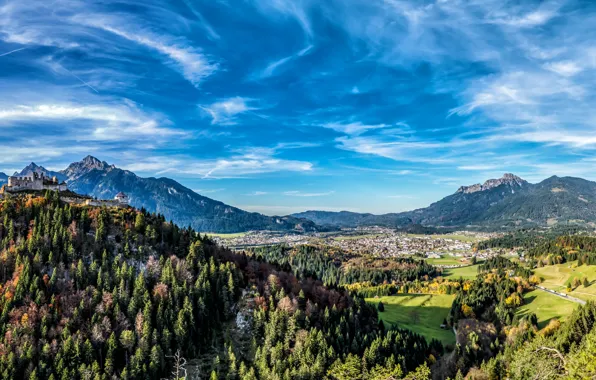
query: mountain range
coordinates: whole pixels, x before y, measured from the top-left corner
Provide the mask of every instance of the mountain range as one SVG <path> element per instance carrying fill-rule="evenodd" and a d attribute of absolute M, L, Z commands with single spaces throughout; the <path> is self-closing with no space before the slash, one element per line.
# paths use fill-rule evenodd
<path fill-rule="evenodd" d="M 534 185 L 513 174 L 505 174 L 502 178 L 488 180 L 482 184 L 462 186 L 454 193 L 424 208 L 399 213 L 375 214 L 350 212 L 308 211 L 285 216 L 268 216 L 253 212 L 248 212 L 201 195 L 168 178 L 140 177 L 130 171 L 121 169 L 88 155 L 81 161 L 72 163 L 64 170 L 52 171 L 33 163 L 13 175 L 28 176 L 36 173 L 66 181 L 70 190 L 101 199 L 112 199 L 120 190 L 128 195 L 132 206 L 159 213 L 181 225 L 189 225 L 198 231 L 226 233 L 254 230 L 303 231 L 317 231 L 335 227 L 382 226 L 401 228 L 416 225 L 436 227 L 500 229 L 504 228 L 553 225 L 564 223 L 590 224 L 596 221 L 596 183 L 581 178 L 552 176 Z M 0 185 L 7 181 L 7 176 L 0 172 Z"/>
<path fill-rule="evenodd" d="M 192 226 L 196 231 L 227 233 L 253 230 L 313 231 L 318 227 L 311 221 L 289 216 L 270 216 L 246 211 L 200 195 L 169 178 L 143 178 L 130 171 L 121 169 L 88 155 L 83 160 L 70 164 L 66 169 L 55 172 L 33 163 L 14 175 L 27 176 L 34 172 L 50 177 L 55 176 L 67 182 L 69 189 L 80 194 L 87 195 L 101 199 L 112 199 L 120 190 L 128 195 L 132 206 L 163 214 L 167 220 L 172 220 L 182 226 Z"/>
<path fill-rule="evenodd" d="M 454 193 L 427 207 L 411 211 L 378 215 L 347 212 L 308 211 L 292 215 L 296 217 L 309 219 L 318 224 L 351 227 L 376 225 L 392 227 L 401 227 L 412 224 L 440 227 L 483 227 L 493 229 L 527 226 L 544 226 L 565 223 L 591 224 L 596 221 L 596 183 L 581 178 L 552 176 L 534 185 L 512 174 L 505 174 L 502 178 L 489 180 L 484 183 L 461 187 Z"/>

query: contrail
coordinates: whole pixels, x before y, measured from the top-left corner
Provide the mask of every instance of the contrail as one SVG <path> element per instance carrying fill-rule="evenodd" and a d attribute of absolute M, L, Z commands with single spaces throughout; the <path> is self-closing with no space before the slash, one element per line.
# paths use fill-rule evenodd
<path fill-rule="evenodd" d="M 8 55 L 25 49 L 28 47 L 22 47 L 24 48 L 20 48 L 4 53 L 0 54 L 0 57 Z"/>
<path fill-rule="evenodd" d="M 62 68 L 72 75 L 74 77 L 80 81 L 83 84 L 91 89 L 97 93 L 100 93 L 96 89 L 69 70 L 62 66 Z"/>

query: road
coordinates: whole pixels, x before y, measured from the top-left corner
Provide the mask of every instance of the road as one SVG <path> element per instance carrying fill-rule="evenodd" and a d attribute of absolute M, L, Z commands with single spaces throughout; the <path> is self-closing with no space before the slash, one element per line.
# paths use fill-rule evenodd
<path fill-rule="evenodd" d="M 586 301 L 573 297 L 566 295 L 564 295 L 553 290 L 545 288 L 541 286 L 536 285 L 535 288 L 552 294 L 564 299 L 566 299 L 572 302 L 578 303 L 584 305 L 586 304 Z"/>

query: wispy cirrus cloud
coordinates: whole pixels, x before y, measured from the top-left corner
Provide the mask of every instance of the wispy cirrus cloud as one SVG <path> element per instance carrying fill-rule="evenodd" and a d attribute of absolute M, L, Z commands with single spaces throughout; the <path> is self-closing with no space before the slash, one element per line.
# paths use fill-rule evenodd
<path fill-rule="evenodd" d="M 259 108 L 249 104 L 253 103 L 257 100 L 243 97 L 231 97 L 233 98 L 222 99 L 209 105 L 203 105 L 199 107 L 208 113 L 212 119 L 211 124 L 232 125 L 236 124 L 235 116 L 252 111 L 258 110 Z"/>
<path fill-rule="evenodd" d="M 332 195 L 336 192 L 335 191 L 315 192 L 304 192 L 295 190 L 293 191 L 287 191 L 283 193 L 283 194 L 287 196 L 298 197 L 322 197 Z"/>
<path fill-rule="evenodd" d="M 107 56 L 115 58 L 125 50 L 122 43 L 118 43 L 115 38 L 123 39 L 161 55 L 166 63 L 178 70 L 189 82 L 198 87 L 203 80 L 218 70 L 218 63 L 195 46 L 184 37 L 168 35 L 164 32 L 159 33 L 152 30 L 156 27 L 146 20 L 135 16 L 124 18 L 117 12 L 108 12 L 97 4 L 74 0 L 58 0 L 51 3 L 37 2 L 26 3 L 14 1 L 10 1 L 0 8 L 0 39 L 7 42 L 30 46 L 49 46 L 67 50 L 80 50 L 92 56 Z M 154 10 L 161 10 L 160 15 L 163 22 L 174 16 L 165 8 L 155 5 Z M 179 16 L 175 21 L 180 21 Z"/>
<path fill-rule="evenodd" d="M 352 135 L 357 135 L 361 134 L 370 130 L 380 129 L 390 127 L 385 124 L 367 125 L 360 122 L 354 122 L 352 123 L 343 124 L 339 123 L 329 123 L 321 125 L 325 128 L 331 129 L 345 134 Z"/>
<path fill-rule="evenodd" d="M 122 164 L 129 170 L 143 172 L 149 171 L 161 174 L 171 173 L 196 177 L 206 179 L 239 178 L 262 174 L 286 172 L 313 172 L 314 166 L 311 162 L 298 160 L 287 159 L 276 157 L 279 153 L 278 148 L 274 147 L 246 147 L 248 148 L 238 149 L 232 156 L 204 159 L 199 159 L 187 156 L 135 157 L 127 163 Z"/>
<path fill-rule="evenodd" d="M 84 18 L 78 17 L 76 18 L 87 25 L 100 29 L 141 45 L 160 53 L 169 58 L 172 64 L 180 70 L 186 79 L 194 85 L 198 87 L 203 79 L 211 75 L 218 69 L 218 65 L 187 42 L 176 43 L 169 41 L 167 37 L 146 32 L 132 32 L 120 27 L 113 26 L 106 22 L 91 21 L 88 19 L 101 18 L 101 15 L 92 15 Z"/>
<path fill-rule="evenodd" d="M 261 196 L 269 194 L 269 192 L 261 191 L 256 191 L 252 192 L 245 195 L 252 196 Z"/>
<path fill-rule="evenodd" d="M 149 136 L 153 138 L 172 136 L 182 137 L 187 133 L 179 130 L 164 128 L 159 125 L 159 121 L 143 113 L 130 102 L 125 103 L 108 105 L 104 104 L 93 105 L 87 104 L 83 105 L 70 103 L 24 105 L 0 106 L 0 126 L 11 127 L 17 126 L 21 123 L 40 121 L 59 121 L 63 122 L 84 121 L 91 123 L 87 130 L 82 130 L 78 137 L 82 140 L 99 140 L 104 141 L 143 138 Z"/>
<path fill-rule="evenodd" d="M 251 77 L 253 79 L 263 79 L 271 77 L 279 73 L 284 66 L 308 54 L 313 50 L 314 46 L 309 44 L 305 47 L 296 53 L 279 59 L 277 59 L 271 62 L 262 70 L 252 74 Z"/>

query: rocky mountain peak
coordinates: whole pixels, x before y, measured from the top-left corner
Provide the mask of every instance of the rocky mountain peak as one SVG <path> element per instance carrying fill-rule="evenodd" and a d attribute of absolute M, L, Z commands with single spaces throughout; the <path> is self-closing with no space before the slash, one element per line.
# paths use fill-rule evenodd
<path fill-rule="evenodd" d="M 505 173 L 501 178 L 495 179 L 490 179 L 484 182 L 484 184 L 476 184 L 469 186 L 462 186 L 456 191 L 459 193 L 464 193 L 466 194 L 489 190 L 495 188 L 504 184 L 509 186 L 513 188 L 519 188 L 525 186 L 528 182 L 513 174 L 509 173 Z"/>
<path fill-rule="evenodd" d="M 104 171 L 114 169 L 115 167 L 114 165 L 110 165 L 106 162 L 98 159 L 90 155 L 88 155 L 81 161 L 70 164 L 67 169 L 63 170 L 61 173 L 65 175 L 71 181 L 76 179 L 94 170 L 99 170 Z"/>
<path fill-rule="evenodd" d="M 28 175 L 32 173 L 38 173 L 38 174 L 46 170 L 44 168 L 40 166 L 39 166 L 33 162 L 31 162 L 31 163 L 24 168 L 24 169 L 19 172 L 14 172 L 13 176 L 24 176 Z"/>

